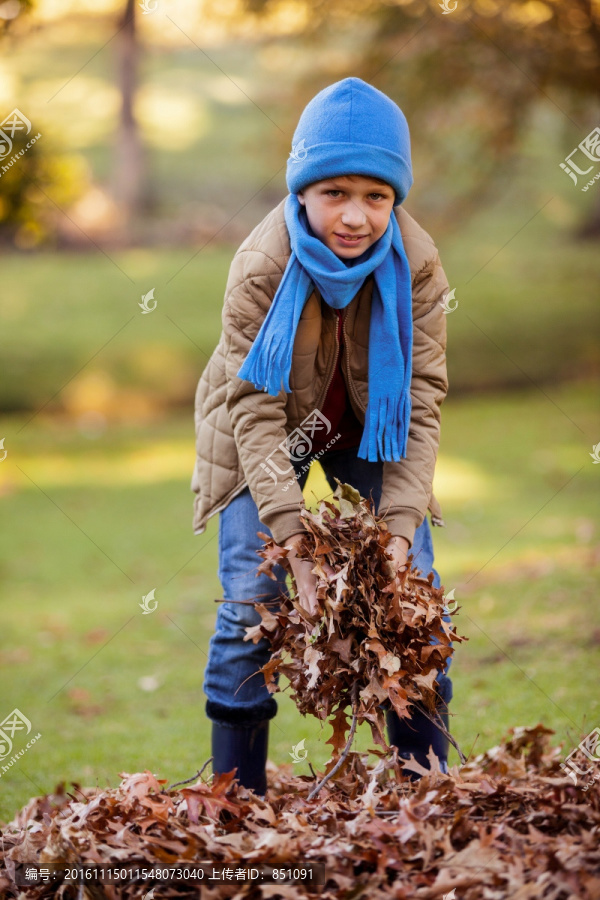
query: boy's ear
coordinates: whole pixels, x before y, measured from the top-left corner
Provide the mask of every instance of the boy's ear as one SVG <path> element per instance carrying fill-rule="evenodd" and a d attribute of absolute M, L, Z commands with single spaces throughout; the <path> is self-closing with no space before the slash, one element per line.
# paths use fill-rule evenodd
<path fill-rule="evenodd" d="M 301 205 L 305 206 L 305 199 L 303 193 L 303 191 L 299 191 L 298 190 L 297 195 L 298 200 Z"/>

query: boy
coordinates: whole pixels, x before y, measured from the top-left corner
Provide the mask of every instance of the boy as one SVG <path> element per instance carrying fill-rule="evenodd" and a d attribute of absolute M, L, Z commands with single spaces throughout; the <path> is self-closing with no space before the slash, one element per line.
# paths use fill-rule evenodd
<path fill-rule="evenodd" d="M 316 610 L 316 581 L 310 563 L 296 559 L 294 549 L 304 530 L 299 513 L 310 460 L 316 452 L 332 489 L 335 476 L 374 500 L 378 513 L 385 516 L 391 533 L 390 556 L 400 572 L 410 551 L 424 575 L 434 571 L 434 585 L 440 587 L 426 512 L 429 508 L 434 525 L 444 525 L 432 487 L 440 430 L 440 407 L 447 393 L 445 316 L 441 304 L 449 287 L 433 241 L 400 206 L 412 185 L 409 130 L 403 113 L 391 99 L 359 78 L 347 78 L 319 92 L 305 108 L 296 130 L 287 167 L 288 196 L 254 229 L 235 254 L 226 287 L 221 338 L 198 384 L 195 409 L 197 459 L 191 489 L 196 492 L 194 532 L 203 533 L 208 517 L 219 511 L 219 574 L 226 602 L 219 605 L 205 673 L 206 713 L 212 724 L 213 772 L 236 769 L 241 784 L 265 795 L 269 721 L 278 710 L 260 675 L 252 677 L 271 655 L 267 641 L 244 642 L 245 628 L 261 621 L 252 603 L 234 602 L 277 597 L 285 587 L 285 571 L 277 566 L 278 583 L 256 573 L 261 530 L 288 547 L 301 603 L 309 616 Z M 408 722 L 387 709 L 388 739 L 405 759 L 412 753 L 426 767 L 430 744 L 446 772 L 448 743 L 417 708 Z M 445 672 L 439 674 L 440 712 L 445 722 L 453 685 Z"/>

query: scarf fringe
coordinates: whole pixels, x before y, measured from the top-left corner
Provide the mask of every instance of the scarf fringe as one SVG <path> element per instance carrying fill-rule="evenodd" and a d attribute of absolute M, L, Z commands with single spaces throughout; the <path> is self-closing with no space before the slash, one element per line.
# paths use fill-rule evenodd
<path fill-rule="evenodd" d="M 379 397 L 368 403 L 365 419 L 365 423 L 361 442 L 357 456 L 373 462 L 380 460 L 389 461 L 399 461 L 407 455 L 408 436 L 412 406 L 410 392 L 406 390 L 399 399 L 392 397 Z"/>
<path fill-rule="evenodd" d="M 260 331 L 238 373 L 238 377 L 252 382 L 257 390 L 264 390 L 272 396 L 278 396 L 282 389 L 291 394 L 289 383 L 289 375 L 291 368 L 293 343 L 289 335 L 273 333 L 263 335 Z"/>

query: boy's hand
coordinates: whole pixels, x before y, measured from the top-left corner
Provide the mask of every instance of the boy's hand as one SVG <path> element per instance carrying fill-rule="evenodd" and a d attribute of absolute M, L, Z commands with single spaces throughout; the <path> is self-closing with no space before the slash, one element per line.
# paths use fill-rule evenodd
<path fill-rule="evenodd" d="M 304 533 L 297 533 L 289 538 L 285 543 L 286 547 L 292 547 L 287 557 L 289 561 L 298 591 L 298 598 L 301 606 L 311 615 L 315 615 L 319 609 L 316 595 L 317 583 L 317 576 L 312 573 L 313 563 L 309 560 L 303 560 L 298 558 L 296 554 L 296 547 L 300 540 L 304 537 Z"/>
<path fill-rule="evenodd" d="M 405 538 L 398 536 L 393 536 L 389 542 L 386 551 L 387 555 L 391 558 L 392 565 L 395 577 L 398 573 L 405 570 L 409 548 L 409 543 Z"/>

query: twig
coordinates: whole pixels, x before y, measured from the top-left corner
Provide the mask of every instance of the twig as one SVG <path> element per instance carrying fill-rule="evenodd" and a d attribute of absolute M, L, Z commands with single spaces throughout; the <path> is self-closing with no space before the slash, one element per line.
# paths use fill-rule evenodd
<path fill-rule="evenodd" d="M 169 791 L 179 786 L 191 783 L 201 777 L 202 774 L 208 765 L 213 759 L 212 755 L 205 763 L 201 769 L 195 775 L 190 778 L 186 780 L 175 783 L 167 787 L 165 790 Z"/>
<path fill-rule="evenodd" d="M 357 725 L 358 715 L 358 701 L 359 683 L 355 682 L 352 688 L 351 694 L 352 698 L 353 716 L 350 734 L 343 752 L 335 766 L 331 770 L 309 794 L 306 800 L 311 800 L 318 794 L 321 789 L 334 775 L 341 767 L 349 752 L 353 740 Z"/>
<path fill-rule="evenodd" d="M 419 710 L 428 718 L 431 723 L 435 725 L 438 729 L 452 744 L 457 751 L 460 758 L 461 763 L 465 764 L 467 760 L 455 740 L 446 728 L 440 718 L 436 715 L 435 717 L 430 715 L 424 706 L 418 706 Z"/>
<path fill-rule="evenodd" d="M 480 736 L 480 733 L 478 733 L 471 747 L 467 756 L 467 763 L 469 760 L 473 752 L 473 749 L 476 743 Z"/>
<path fill-rule="evenodd" d="M 86 804 L 90 802 L 90 798 L 85 794 L 83 790 L 81 790 L 80 786 L 72 782 L 73 786 L 73 790 L 77 793 L 81 794 L 84 799 L 84 801 Z M 73 796 L 70 793 L 69 796 Z"/>
<path fill-rule="evenodd" d="M 374 811 L 376 815 L 380 817 L 401 815 L 402 810 L 397 810 L 387 811 L 375 809 Z M 475 815 L 468 815 L 466 821 L 490 821 L 491 816 Z M 437 818 L 455 818 L 456 813 L 437 813 Z"/>

